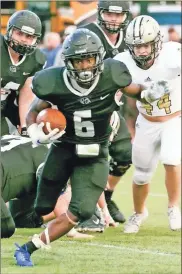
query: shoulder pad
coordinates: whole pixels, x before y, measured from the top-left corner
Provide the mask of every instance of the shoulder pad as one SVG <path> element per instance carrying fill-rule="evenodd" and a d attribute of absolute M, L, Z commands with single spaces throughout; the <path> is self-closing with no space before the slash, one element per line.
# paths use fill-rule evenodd
<path fill-rule="evenodd" d="M 123 88 L 131 84 L 132 80 L 131 74 L 130 73 L 128 69 L 124 63 L 117 60 L 111 59 L 110 70 L 111 76 L 112 74 L 112 78 L 114 82 L 114 83 L 118 85 L 118 87 Z"/>
<path fill-rule="evenodd" d="M 159 56 L 164 64 L 164 66 L 170 68 L 174 68 L 181 67 L 181 44 L 177 42 L 170 41 L 163 44 L 163 47 L 161 51 Z"/>
<path fill-rule="evenodd" d="M 58 67 L 52 67 L 54 68 L 49 68 L 44 70 L 38 71 L 33 78 L 32 85 L 32 89 L 36 96 L 42 99 L 46 96 L 51 94 L 55 86 L 56 78 L 57 80 L 58 75 L 60 75 L 60 68 Z"/>
<path fill-rule="evenodd" d="M 126 62 L 124 61 L 129 62 L 130 59 L 132 59 L 131 55 L 128 50 L 121 53 L 118 53 L 113 59 L 117 60 L 121 62 L 125 62 L 124 63 Z"/>
<path fill-rule="evenodd" d="M 46 57 L 44 53 L 39 49 L 36 49 L 35 52 L 35 58 L 38 63 L 42 65 L 44 65 L 46 61 Z"/>
<path fill-rule="evenodd" d="M 92 28 L 96 25 L 93 23 L 88 23 L 84 25 L 79 27 L 80 28 L 85 28 L 89 30 L 94 29 Z"/>

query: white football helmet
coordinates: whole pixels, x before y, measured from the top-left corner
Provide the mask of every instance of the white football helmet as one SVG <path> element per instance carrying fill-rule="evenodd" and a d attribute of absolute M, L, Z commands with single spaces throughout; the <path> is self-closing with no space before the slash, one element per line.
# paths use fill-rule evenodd
<path fill-rule="evenodd" d="M 150 61 L 151 59 L 155 59 L 159 54 L 162 44 L 161 36 L 160 27 L 156 20 L 149 16 L 143 15 L 139 16 L 138 16 L 131 21 L 126 31 L 125 42 L 128 47 L 131 54 L 138 66 L 143 67 L 145 66 L 146 62 Z M 139 56 L 137 57 L 134 53 L 134 46 L 143 44 L 147 44 L 150 43 L 152 44 L 152 50 L 149 56 Z"/>

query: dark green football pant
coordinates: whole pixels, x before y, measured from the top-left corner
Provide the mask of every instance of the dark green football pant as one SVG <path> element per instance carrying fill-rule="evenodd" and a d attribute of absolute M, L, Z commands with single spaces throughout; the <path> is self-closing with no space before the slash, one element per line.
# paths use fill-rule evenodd
<path fill-rule="evenodd" d="M 53 145 L 49 151 L 43 170 L 42 175 L 38 183 L 38 189 L 35 207 L 36 212 L 40 215 L 44 215 L 50 213 L 54 208 L 57 200 L 62 190 L 65 186 L 69 178 L 71 179 L 72 197 L 69 208 L 73 215 L 77 216 L 79 220 L 83 219 L 84 220 L 90 218 L 94 212 L 96 204 L 107 183 L 108 173 L 109 169 L 108 164 L 108 145 L 102 145 L 101 147 L 99 156 L 91 158 L 79 158 L 75 153 L 75 145 L 73 144 L 63 143 L 58 146 Z"/>

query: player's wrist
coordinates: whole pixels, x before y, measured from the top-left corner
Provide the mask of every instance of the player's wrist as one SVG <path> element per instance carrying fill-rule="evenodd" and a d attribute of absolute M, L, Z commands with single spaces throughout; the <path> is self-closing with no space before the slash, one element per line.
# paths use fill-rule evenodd
<path fill-rule="evenodd" d="M 21 133 L 20 131 L 21 136 L 25 137 L 29 137 L 27 130 L 27 127 L 25 126 L 24 125 L 21 129 Z"/>
<path fill-rule="evenodd" d="M 30 125 L 27 129 L 27 131 L 30 137 L 33 136 L 38 129 L 38 124 L 36 123 L 34 123 Z"/>
<path fill-rule="evenodd" d="M 153 101 L 151 100 L 150 99 L 148 95 L 148 90 L 146 89 L 147 90 L 143 90 L 140 95 L 141 99 L 139 100 L 143 103 L 150 103 Z"/>

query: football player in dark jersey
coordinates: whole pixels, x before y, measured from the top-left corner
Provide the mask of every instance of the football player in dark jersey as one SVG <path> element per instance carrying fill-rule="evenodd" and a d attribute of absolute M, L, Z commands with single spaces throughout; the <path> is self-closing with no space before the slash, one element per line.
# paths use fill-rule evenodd
<path fill-rule="evenodd" d="M 125 30 L 129 22 L 130 10 L 128 1 L 113 1 L 99 0 L 98 3 L 97 22 L 90 23 L 82 27 L 89 29 L 99 36 L 104 46 L 105 54 L 103 59 L 109 58 L 113 58 L 117 54 L 124 51 L 127 48 L 124 41 L 125 35 Z M 123 117 L 127 110 L 127 104 L 123 104 L 125 105 L 120 107 L 120 111 L 118 111 L 120 118 L 120 128 L 118 132 L 117 136 L 111 143 L 109 147 L 110 161 L 110 167 L 108 181 L 107 190 L 105 190 L 105 196 L 109 212 L 114 220 L 114 221 L 122 223 L 125 222 L 125 218 L 114 201 L 111 200 L 114 190 L 116 186 L 119 182 L 121 178 L 126 172 L 129 168 L 131 164 L 131 137 L 127 127 L 125 119 Z M 123 100 L 127 100 L 123 95 Z"/>
<path fill-rule="evenodd" d="M 40 226 L 43 222 L 42 218 L 36 214 L 33 205 L 36 195 L 37 182 L 36 177 L 36 172 L 38 167 L 44 160 L 48 151 L 47 146 L 41 146 L 34 148 L 32 148 L 31 142 L 30 138 L 21 137 L 21 136 L 6 135 L 1 138 L 1 208 L 1 237 L 4 238 L 11 237 L 15 230 L 15 223 L 17 227 L 36 227 Z M 18 210 L 17 209 L 16 203 L 10 204 L 10 208 L 8 209 L 5 203 L 9 202 L 10 200 L 15 198 L 20 200 L 22 208 Z"/>
<path fill-rule="evenodd" d="M 97 35 L 90 31 L 85 29 L 78 29 L 71 35 L 67 37 L 63 44 L 63 54 L 65 61 L 66 67 L 58 67 L 46 69 L 39 72 L 34 76 L 32 86 L 33 91 L 37 97 L 34 101 L 27 115 L 27 120 L 28 133 L 31 138 L 34 145 L 38 145 L 42 143 L 53 142 L 46 158 L 44 167 L 38 182 L 38 191 L 35 203 L 35 210 L 38 215 L 44 215 L 49 213 L 54 209 L 59 193 L 65 186 L 70 177 L 72 192 L 71 201 L 67 212 L 54 219 L 40 235 L 34 235 L 32 240 L 20 247 L 17 243 L 17 249 L 14 255 L 19 266 L 33 266 L 30 255 L 35 251 L 41 247 L 48 248 L 50 242 L 54 241 L 64 235 L 74 227 L 79 220 L 89 219 L 94 213 L 97 202 L 107 183 L 108 173 L 109 169 L 108 162 L 108 143 L 111 132 L 110 119 L 113 112 L 118 107 L 118 103 L 115 97 L 116 91 L 121 88 L 124 93 L 140 100 L 151 98 L 156 101 L 157 94 L 153 95 L 150 87 L 146 90 L 145 86 L 133 84 L 131 76 L 126 66 L 122 63 L 111 58 L 103 60 L 104 49 L 100 39 Z M 48 135 L 44 134 L 41 123 L 39 126 L 36 122 L 36 117 L 40 111 L 51 106 L 51 104 L 57 105 L 58 109 L 63 112 L 67 121 L 67 126 L 61 138 L 59 129 L 50 130 Z"/>
<path fill-rule="evenodd" d="M 35 211 L 34 206 L 37 190 L 37 180 L 40 175 L 46 155 L 48 151 L 48 146 L 39 146 L 33 149 L 31 139 L 20 136 L 8 135 L 4 135 L 1 139 L 1 212 L 1 238 L 9 238 L 14 234 L 15 228 L 36 228 L 49 221 L 67 210 L 70 198 L 70 189 L 69 187 L 61 192 L 53 212 L 44 216 L 38 216 Z M 92 235 L 82 234 L 73 229 L 67 235 L 68 237 L 79 238 L 92 238 Z M 5 203 L 9 202 L 8 208 Z"/>
<path fill-rule="evenodd" d="M 109 1 L 103 0 L 98 0 L 97 17 L 97 22 L 90 23 L 81 27 L 89 29 L 99 36 L 103 44 L 105 52 L 104 59 L 115 57 L 119 52 L 123 52 L 127 48 L 124 41 L 125 35 L 125 30 L 129 22 L 130 10 L 128 1 L 117 1 L 113 0 Z"/>
<path fill-rule="evenodd" d="M 41 22 L 38 16 L 33 12 L 26 10 L 22 10 L 14 13 L 10 18 L 7 25 L 7 31 L 4 36 L 0 35 L 1 45 L 1 64 L 2 68 L 1 73 L 1 135 L 9 134 L 10 128 L 9 130 L 10 125 L 14 125 L 16 129 L 19 126 L 19 133 L 26 135 L 26 126 L 25 117 L 31 102 L 33 101 L 34 97 L 30 87 L 32 80 L 32 76 L 38 71 L 42 69 L 46 60 L 44 54 L 37 48 L 41 35 Z"/>

